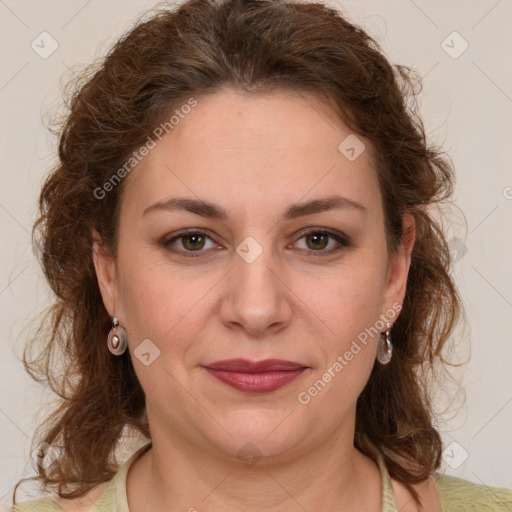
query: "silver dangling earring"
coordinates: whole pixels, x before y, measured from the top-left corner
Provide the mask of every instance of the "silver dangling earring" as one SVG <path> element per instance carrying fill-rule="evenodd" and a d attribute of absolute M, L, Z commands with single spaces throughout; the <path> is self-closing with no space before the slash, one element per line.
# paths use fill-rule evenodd
<path fill-rule="evenodd" d="M 107 346 L 110 352 L 115 355 L 121 355 L 126 351 L 127 347 L 127 343 L 126 332 L 124 328 L 120 326 L 117 317 L 112 317 L 110 329 L 107 340 Z"/>
<path fill-rule="evenodd" d="M 392 338 L 390 332 L 392 325 L 389 321 L 386 325 L 385 338 L 381 332 L 378 344 L 378 348 L 377 357 L 378 361 L 383 365 L 387 364 L 391 361 L 393 347 L 392 342 Z"/>

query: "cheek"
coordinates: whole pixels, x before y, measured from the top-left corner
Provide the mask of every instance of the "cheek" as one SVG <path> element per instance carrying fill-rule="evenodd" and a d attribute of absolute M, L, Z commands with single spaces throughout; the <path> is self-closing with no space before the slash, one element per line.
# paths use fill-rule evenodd
<path fill-rule="evenodd" d="M 321 349 L 324 354 L 319 372 L 323 375 L 322 380 L 332 382 L 329 386 L 334 394 L 349 397 L 357 396 L 364 386 L 369 376 L 374 363 L 376 347 L 382 324 L 380 317 L 383 312 L 382 292 L 385 275 L 385 268 L 382 262 L 376 259 L 369 250 L 366 254 L 362 253 L 349 265 L 340 270 L 329 280 L 325 280 L 322 289 L 305 298 L 305 302 L 316 302 L 315 309 L 326 326 L 325 335 L 321 340 Z"/>
<path fill-rule="evenodd" d="M 194 278 L 190 272 L 186 278 L 182 273 L 159 261 L 152 261 L 150 257 L 145 257 L 142 250 L 138 256 L 134 250 L 131 255 L 121 260 L 120 290 L 127 329 L 130 333 L 130 339 L 134 348 L 144 339 L 151 339 L 162 351 L 167 340 L 172 340 L 173 350 L 179 350 L 180 340 L 187 339 L 186 332 L 192 332 L 198 318 L 197 310 L 200 306 L 201 300 L 212 286 L 211 280 L 206 276 Z"/>
<path fill-rule="evenodd" d="M 130 257 L 123 268 L 121 292 L 130 352 L 137 377 L 147 395 L 155 406 L 159 404 L 166 407 L 167 400 L 175 400 L 182 399 L 183 390 L 178 383 L 186 381 L 185 361 L 190 350 L 198 340 L 198 335 L 203 329 L 201 322 L 204 315 L 204 298 L 213 284 L 208 277 L 196 280 L 169 274 L 169 267 L 163 269 L 162 264 L 138 261 L 135 257 Z M 144 362 L 143 353 L 149 353 Z M 162 388 L 166 388 L 166 393 L 162 395 Z"/>
<path fill-rule="evenodd" d="M 322 313 L 321 318 L 328 327 L 325 331 L 326 336 L 319 339 L 318 353 L 322 353 L 320 364 L 312 376 L 301 390 L 302 394 L 297 397 L 300 403 L 314 403 L 315 410 L 324 412 L 329 409 L 332 419 L 337 418 L 334 424 L 341 420 L 354 405 L 369 379 L 375 360 L 377 342 L 380 331 L 376 326 L 381 310 L 379 296 L 380 290 L 379 273 L 367 272 L 360 274 L 354 272 L 339 279 L 329 287 L 318 304 Z"/>
<path fill-rule="evenodd" d="M 185 270 L 181 266 L 169 264 L 154 248 L 124 246 L 119 252 L 120 290 L 125 327 L 129 335 L 130 346 L 134 349 L 143 340 L 150 339 L 162 350 L 171 345 L 175 354 L 186 351 L 190 342 L 205 328 L 209 318 L 218 312 L 220 297 L 213 304 L 211 292 L 217 287 L 218 292 L 225 293 L 225 283 L 218 282 L 224 273 L 222 269 L 198 271 L 198 267 Z M 295 317 L 290 328 L 305 322 L 313 326 L 319 318 L 326 328 L 317 325 L 324 333 L 321 337 L 325 342 L 324 349 L 326 354 L 343 353 L 346 346 L 366 328 L 374 324 L 380 313 L 385 262 L 374 246 L 359 248 L 346 256 L 338 266 L 318 266 L 303 264 L 289 270 L 283 277 L 298 298 L 289 297 Z M 318 318 L 307 319 L 312 314 Z M 237 279 L 232 286 L 237 286 Z M 313 328 L 311 334 L 315 337 Z"/>
<path fill-rule="evenodd" d="M 384 265 L 370 254 L 366 255 L 360 252 L 360 254 L 333 274 L 330 279 L 323 280 L 323 287 L 314 293 L 318 308 L 329 322 L 329 326 L 335 332 L 343 333 L 345 340 L 348 333 L 353 336 L 363 329 L 375 323 L 382 311 L 383 297 L 383 285 L 385 278 L 385 270 Z"/>

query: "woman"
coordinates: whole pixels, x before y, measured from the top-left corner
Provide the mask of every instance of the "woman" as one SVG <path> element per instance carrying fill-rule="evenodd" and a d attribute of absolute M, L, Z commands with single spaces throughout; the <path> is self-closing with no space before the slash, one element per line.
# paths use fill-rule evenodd
<path fill-rule="evenodd" d="M 99 68 L 75 92 L 59 144 L 60 163 L 45 183 L 40 200 L 40 217 L 34 227 L 44 271 L 57 298 L 48 318 L 53 329 L 38 370 L 57 373 L 48 356 L 61 349 L 66 371 L 52 381 L 63 402 L 37 434 L 34 444 L 41 448 L 37 479 L 58 495 L 20 503 L 13 510 L 192 511 L 318 511 L 508 510 L 512 505 L 512 492 L 440 474 L 442 441 L 435 427 L 427 375 L 445 362 L 441 353 L 461 313 L 460 297 L 448 272 L 451 257 L 444 236 L 428 207 L 450 197 L 454 170 L 440 151 L 427 145 L 422 123 L 406 100 L 415 98 L 414 77 L 410 69 L 391 65 L 366 33 L 326 5 L 237 0 L 190 0 L 174 10 L 162 10 L 120 39 Z M 114 454 L 129 429 L 149 440 L 119 468 Z M 36 379 L 38 366 L 26 361 Z"/>

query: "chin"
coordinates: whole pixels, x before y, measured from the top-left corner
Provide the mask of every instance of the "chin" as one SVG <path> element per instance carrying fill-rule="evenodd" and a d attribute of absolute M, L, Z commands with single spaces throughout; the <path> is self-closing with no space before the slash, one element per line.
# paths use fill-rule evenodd
<path fill-rule="evenodd" d="M 270 414 L 266 411 L 258 413 L 246 414 L 242 412 L 237 414 L 237 421 L 225 421 L 223 426 L 230 435 L 226 434 L 219 438 L 213 439 L 209 436 L 208 442 L 222 452 L 228 455 L 237 457 L 241 462 L 248 466 L 264 463 L 266 458 L 266 462 L 281 461 L 296 452 L 303 442 L 306 432 L 298 426 L 296 421 L 289 421 L 292 415 L 288 418 L 289 411 L 284 414 Z M 215 429 L 215 433 L 220 433 L 219 429 Z"/>

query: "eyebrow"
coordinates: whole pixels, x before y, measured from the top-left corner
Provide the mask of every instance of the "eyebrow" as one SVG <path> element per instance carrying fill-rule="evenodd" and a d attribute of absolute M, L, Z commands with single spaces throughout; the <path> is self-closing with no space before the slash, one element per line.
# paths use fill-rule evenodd
<path fill-rule="evenodd" d="M 176 197 L 165 201 L 159 201 L 148 207 L 144 210 L 142 215 L 144 216 L 151 212 L 160 211 L 171 211 L 184 210 L 205 217 L 226 221 L 229 217 L 228 211 L 223 208 L 210 202 L 206 201 L 180 197 Z M 364 214 L 368 213 L 366 207 L 355 201 L 339 195 L 333 195 L 328 197 L 316 199 L 306 202 L 289 205 L 285 211 L 283 218 L 289 220 L 304 216 L 322 212 L 334 209 L 351 209 Z"/>

